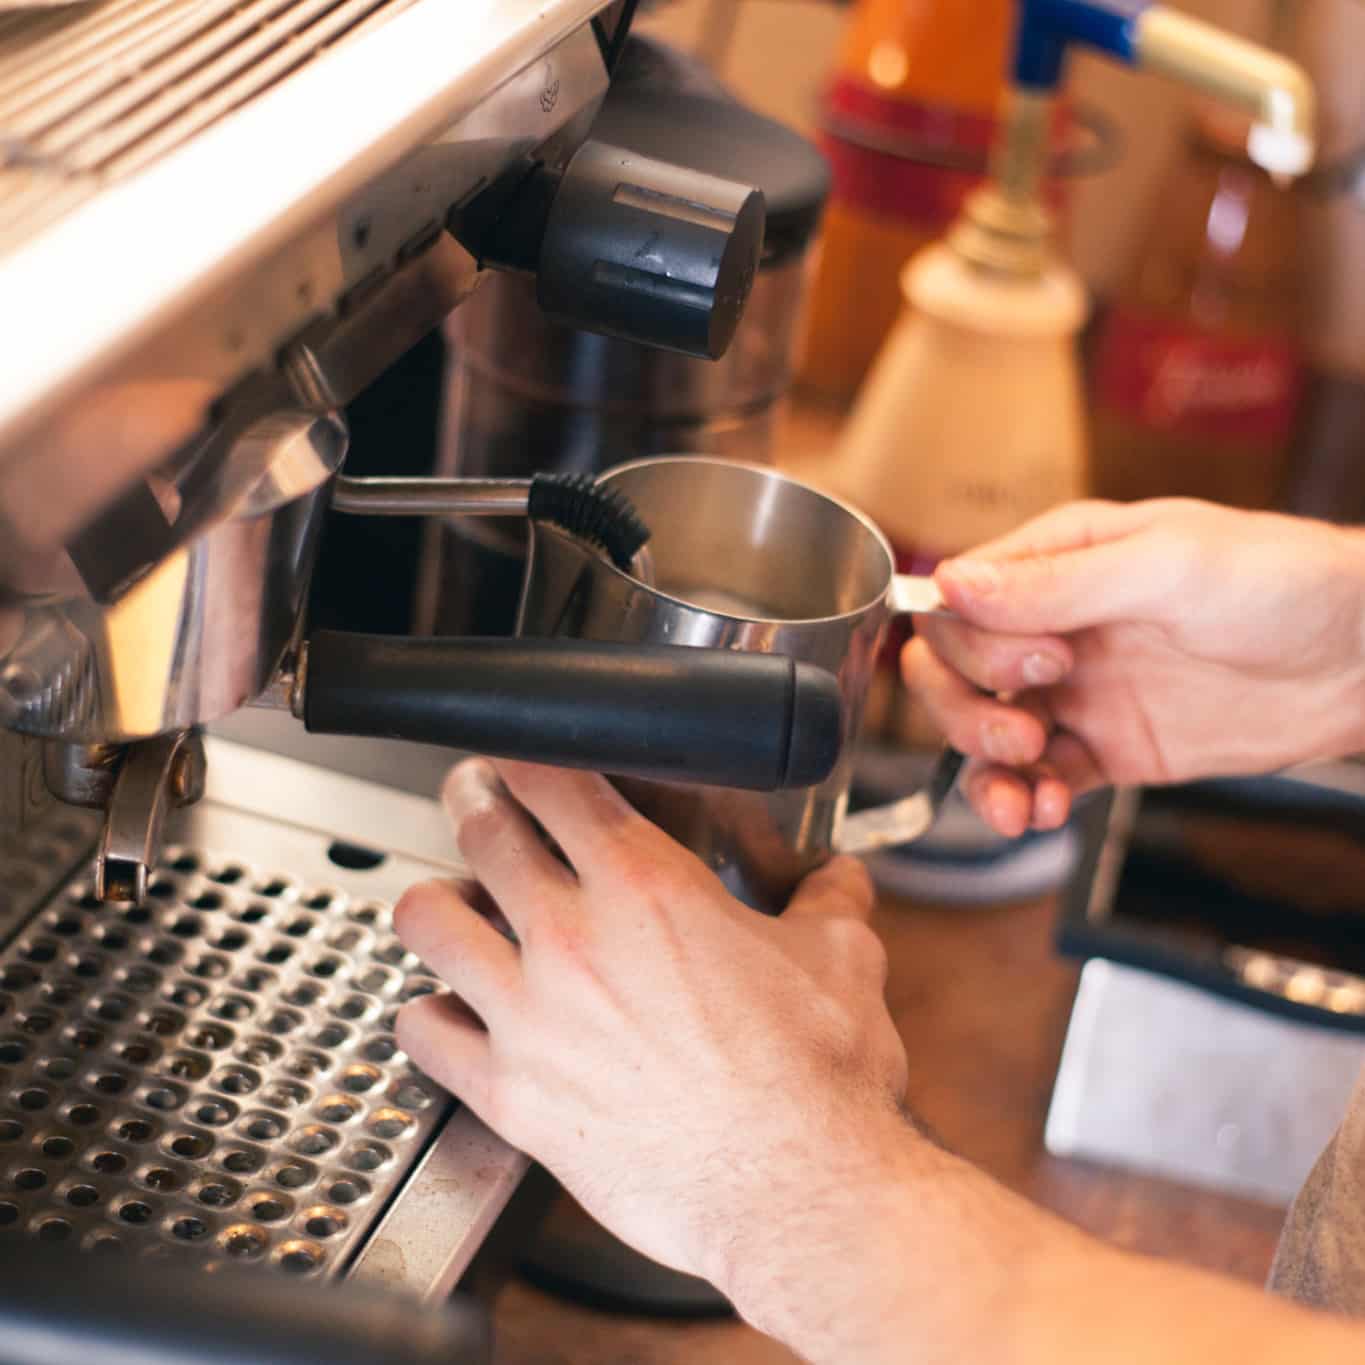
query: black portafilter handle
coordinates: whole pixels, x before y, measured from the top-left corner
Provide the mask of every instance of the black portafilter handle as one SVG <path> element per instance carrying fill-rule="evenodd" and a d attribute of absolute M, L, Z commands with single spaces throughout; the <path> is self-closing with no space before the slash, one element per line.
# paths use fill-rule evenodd
<path fill-rule="evenodd" d="M 452 215 L 447 226 L 482 265 L 536 275 L 538 302 L 549 317 L 567 326 L 711 360 L 723 357 L 733 338 L 755 278 L 763 246 L 767 210 L 760 190 L 591 140 L 583 144 L 562 169 L 533 161 L 517 166 Z"/>
<path fill-rule="evenodd" d="M 489 1365 L 494 1356 L 487 1312 L 470 1299 L 425 1306 L 406 1296 L 357 1282 L 335 1285 L 296 1280 L 277 1271 L 226 1269 L 211 1275 L 196 1267 L 167 1262 L 134 1262 L 23 1242 L 0 1256 L 0 1365 L 46 1365 L 78 1361 L 88 1365 L 262 1365 L 318 1365 Z"/>
<path fill-rule="evenodd" d="M 308 731 L 404 739 L 490 755 L 598 771 L 611 775 L 767 791 L 816 785 L 830 775 L 840 757 L 843 713 L 837 680 L 830 672 L 783 656 L 679 646 L 646 646 L 558 639 L 417 638 L 320 631 L 309 639 L 302 703 Z"/>

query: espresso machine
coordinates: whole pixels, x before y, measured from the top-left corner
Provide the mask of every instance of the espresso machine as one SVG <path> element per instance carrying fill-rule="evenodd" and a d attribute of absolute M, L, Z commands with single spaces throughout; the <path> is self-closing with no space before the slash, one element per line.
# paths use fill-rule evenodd
<path fill-rule="evenodd" d="M 268 1267 L 306 1304 L 309 1282 L 367 1281 L 435 1305 L 466 1279 L 528 1165 L 406 1061 L 391 1032 L 401 1003 L 440 986 L 391 933 L 390 906 L 408 884 L 460 870 L 435 802 L 382 780 L 384 743 L 354 777 L 225 738 L 215 729 L 257 706 L 315 732 L 402 739 L 591 767 L 768 788 L 817 782 L 837 761 L 839 705 L 833 678 L 787 661 L 672 648 L 310 634 L 304 607 L 324 512 L 534 515 L 536 491 L 513 481 L 347 479 L 345 406 L 500 268 L 533 278 L 540 307 L 569 325 L 711 358 L 724 353 L 748 296 L 764 232 L 757 191 L 585 140 L 628 31 L 634 0 L 91 0 L 0 12 L 0 1255 L 36 1268 L 43 1252 L 109 1251 L 124 1277 L 99 1303 L 137 1307 L 140 1283 L 192 1268 Z M 81 1321 L 57 1289 L 34 1282 L 18 1296 L 59 1324 Z"/>

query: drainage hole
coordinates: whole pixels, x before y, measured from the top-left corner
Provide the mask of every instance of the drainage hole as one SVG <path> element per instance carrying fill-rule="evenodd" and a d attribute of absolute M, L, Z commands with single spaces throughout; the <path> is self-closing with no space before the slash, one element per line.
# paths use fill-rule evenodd
<path fill-rule="evenodd" d="M 328 1197 L 338 1204 L 347 1205 L 357 1202 L 369 1192 L 369 1188 L 366 1183 L 356 1178 L 348 1178 L 335 1181 L 327 1191 Z"/>
<path fill-rule="evenodd" d="M 389 1037 L 377 1037 L 368 1042 L 363 1051 L 365 1057 L 372 1062 L 384 1063 L 392 1060 L 398 1050 L 395 1040 Z"/>
<path fill-rule="evenodd" d="M 391 1157 L 389 1151 L 379 1144 L 366 1143 L 358 1145 L 351 1151 L 348 1164 L 356 1170 L 368 1173 L 378 1169 Z"/>
<path fill-rule="evenodd" d="M 317 1046 L 330 1049 L 341 1045 L 350 1037 L 350 1030 L 339 1024 L 330 1024 L 321 1028 L 312 1036 L 312 1040 Z"/>
<path fill-rule="evenodd" d="M 293 1144 L 295 1150 L 306 1156 L 320 1155 L 337 1146 L 337 1135 L 329 1130 L 318 1126 L 312 1126 L 302 1130 L 295 1136 Z"/>
<path fill-rule="evenodd" d="M 376 1112 L 369 1124 L 371 1130 L 380 1137 L 390 1139 L 401 1136 L 412 1127 L 413 1121 L 411 1115 L 396 1109 L 386 1108 Z"/>
<path fill-rule="evenodd" d="M 250 1259 L 260 1256 L 265 1250 L 268 1244 L 268 1238 L 261 1229 L 249 1226 L 239 1225 L 228 1229 L 223 1235 L 222 1245 L 229 1255 L 242 1259 Z"/>
<path fill-rule="evenodd" d="M 261 1115 L 254 1118 L 247 1124 L 246 1129 L 248 1136 L 260 1141 L 271 1141 L 281 1136 L 287 1127 L 283 1121 L 273 1116 Z"/>
<path fill-rule="evenodd" d="M 248 1040 L 239 1048 L 236 1054 L 241 1060 L 252 1066 L 262 1066 L 279 1058 L 283 1053 L 283 1046 L 275 1039 L 263 1037 L 255 1037 Z"/>
<path fill-rule="evenodd" d="M 252 1072 L 241 1069 L 232 1069 L 221 1073 L 217 1081 L 217 1088 L 229 1094 L 236 1095 L 249 1094 L 259 1086 L 259 1076 Z"/>
<path fill-rule="evenodd" d="M 341 1078 L 341 1086 L 350 1093 L 361 1094 L 370 1091 L 382 1078 L 381 1073 L 374 1067 L 357 1065 L 348 1068 Z"/>
<path fill-rule="evenodd" d="M 283 1035 L 293 1031 L 299 1027 L 303 1021 L 302 1017 L 289 1011 L 280 1010 L 273 1013 L 262 1023 L 267 1032 L 277 1035 Z"/>
<path fill-rule="evenodd" d="M 219 1024 L 206 1024 L 199 1028 L 190 1038 L 191 1045 L 212 1050 L 220 1050 L 230 1044 L 235 1038 L 233 1031 Z"/>
<path fill-rule="evenodd" d="M 226 1207 L 233 1203 L 240 1194 L 240 1190 L 233 1185 L 227 1183 L 211 1182 L 200 1187 L 197 1193 L 197 1197 L 199 1201 L 209 1207 L 218 1208 Z"/>
<path fill-rule="evenodd" d="M 338 866 L 351 871 L 367 871 L 379 867 L 386 859 L 387 855 L 361 846 L 340 841 L 336 841 L 329 846 L 327 853 L 328 859 Z"/>
<path fill-rule="evenodd" d="M 323 1258 L 321 1249 L 308 1243 L 300 1242 L 292 1242 L 282 1245 L 279 1254 L 279 1263 L 281 1268 L 292 1273 L 302 1274 L 310 1272 L 320 1264 Z"/>
<path fill-rule="evenodd" d="M 305 1214 L 304 1228 L 312 1236 L 320 1238 L 328 1238 L 336 1235 L 345 1229 L 347 1222 L 346 1215 L 337 1209 L 315 1208 Z"/>
<path fill-rule="evenodd" d="M 229 1122 L 236 1116 L 237 1110 L 235 1106 L 230 1105 L 223 1101 L 214 1100 L 201 1103 L 195 1111 L 195 1116 L 198 1121 L 209 1126 L 221 1126 Z"/>

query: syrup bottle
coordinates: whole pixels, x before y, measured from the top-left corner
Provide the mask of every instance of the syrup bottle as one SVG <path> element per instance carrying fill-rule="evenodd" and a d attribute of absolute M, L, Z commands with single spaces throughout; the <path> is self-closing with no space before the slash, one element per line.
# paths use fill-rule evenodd
<path fill-rule="evenodd" d="M 1206 109 L 1193 119 L 1180 159 L 1167 181 L 1139 260 L 1099 328 L 1092 376 L 1092 479 L 1096 495 L 1125 501 L 1158 496 L 1191 496 L 1249 508 L 1278 505 L 1287 481 L 1295 420 L 1305 382 L 1298 342 L 1298 200 L 1246 157 L 1246 123 Z"/>

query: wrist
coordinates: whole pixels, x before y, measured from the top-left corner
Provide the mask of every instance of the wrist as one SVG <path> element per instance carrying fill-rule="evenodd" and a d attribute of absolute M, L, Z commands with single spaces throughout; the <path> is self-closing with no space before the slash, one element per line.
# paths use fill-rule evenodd
<path fill-rule="evenodd" d="M 915 1251 L 915 1187 L 920 1156 L 935 1151 L 900 1115 L 887 1115 L 857 1135 L 829 1146 L 821 1155 L 804 1150 L 791 1168 L 798 1178 L 789 1185 L 782 1174 L 764 1192 L 766 1202 L 747 1217 L 738 1216 L 717 1257 L 710 1276 L 746 1321 L 813 1362 L 838 1361 L 851 1365 L 904 1359 L 904 1337 L 895 1320 L 906 1304 L 901 1274 Z M 769 1153 L 775 1169 L 781 1157 Z"/>

